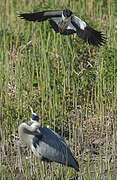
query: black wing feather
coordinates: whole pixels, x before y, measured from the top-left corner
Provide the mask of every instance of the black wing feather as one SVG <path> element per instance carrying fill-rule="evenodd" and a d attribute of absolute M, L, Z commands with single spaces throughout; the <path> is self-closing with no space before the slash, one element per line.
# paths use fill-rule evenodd
<path fill-rule="evenodd" d="M 57 33 L 59 33 L 59 29 L 58 26 L 54 20 L 50 19 L 49 22 L 51 26 L 55 31 Z"/>
<path fill-rule="evenodd" d="M 62 32 L 60 32 L 60 34 L 65 35 L 70 35 L 74 33 L 75 33 L 77 32 L 71 29 L 66 29 Z"/>
<path fill-rule="evenodd" d="M 62 10 L 50 10 L 46 11 L 32 13 L 25 13 L 19 14 L 19 18 L 20 17 L 23 19 L 25 19 L 29 21 L 38 21 L 39 22 L 44 21 L 50 18 L 55 17 L 61 17 L 62 13 Z"/>
<path fill-rule="evenodd" d="M 87 24 L 87 25 L 83 31 L 80 27 L 79 27 L 77 23 L 74 23 L 76 22 L 72 20 L 72 23 L 77 30 L 77 35 L 84 40 L 84 41 L 89 43 L 90 44 L 95 45 L 93 46 L 98 46 L 103 45 L 106 41 L 106 39 L 102 33 L 103 32 L 97 31 L 92 28 Z"/>

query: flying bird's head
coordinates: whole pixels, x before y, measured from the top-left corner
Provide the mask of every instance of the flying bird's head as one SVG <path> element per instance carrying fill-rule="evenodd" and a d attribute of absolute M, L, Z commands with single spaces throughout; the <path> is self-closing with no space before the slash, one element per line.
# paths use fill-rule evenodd
<path fill-rule="evenodd" d="M 72 15 L 72 11 L 71 11 L 67 9 L 66 9 L 64 10 L 63 11 L 63 16 L 66 18 L 70 17 Z"/>
<path fill-rule="evenodd" d="M 67 27 L 71 21 L 71 19 L 72 11 L 71 11 L 67 9 L 65 9 L 64 11 L 63 9 L 62 16 L 62 20 L 63 21 L 59 22 L 58 26 L 59 24 L 59 28 L 60 32 L 64 32 L 65 29 L 67 29 Z"/>

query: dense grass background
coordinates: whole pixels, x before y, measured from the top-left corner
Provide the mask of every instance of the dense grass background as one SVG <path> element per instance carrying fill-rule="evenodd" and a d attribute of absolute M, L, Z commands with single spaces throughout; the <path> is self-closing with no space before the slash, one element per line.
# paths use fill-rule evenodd
<path fill-rule="evenodd" d="M 0 2 L 0 95 L 0 180 L 15 179 L 33 179 L 37 180 L 46 179 L 83 179 L 111 179 L 116 180 L 117 176 L 117 85 L 117 0 L 86 0 L 82 1 L 78 0 L 54 0 L 46 1 L 38 0 L 25 0 L 21 1 L 17 0 L 5 0 Z M 61 166 L 55 163 L 43 166 L 43 162 L 39 164 L 38 158 L 34 157 L 30 150 L 21 144 L 21 160 L 17 143 L 19 139 L 17 130 L 20 123 L 24 121 L 28 121 L 30 117 L 30 105 L 34 110 L 42 118 L 42 126 L 48 126 L 64 137 L 74 155 L 79 162 L 81 171 L 77 174 L 73 169 Z M 26 22 L 18 17 L 18 13 L 39 11 L 47 9 L 63 9 L 68 8 L 81 18 L 86 21 L 96 29 L 104 31 L 108 39 L 107 44 L 100 48 L 92 47 L 85 43 L 75 35 L 67 37 L 56 34 L 50 27 L 48 22 L 40 23 L 36 23 Z"/>

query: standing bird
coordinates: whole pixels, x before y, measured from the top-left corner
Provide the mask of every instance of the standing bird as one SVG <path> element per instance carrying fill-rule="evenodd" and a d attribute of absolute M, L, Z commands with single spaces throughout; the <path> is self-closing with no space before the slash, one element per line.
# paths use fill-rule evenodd
<path fill-rule="evenodd" d="M 91 27 L 85 22 L 83 21 L 79 18 L 73 14 L 71 10 L 66 9 L 64 10 L 50 10 L 39 12 L 31 13 L 27 13 L 19 14 L 19 16 L 23 19 L 25 19 L 29 21 L 36 21 L 40 22 L 43 21 L 48 20 L 52 28 L 54 29 L 56 33 L 59 33 L 63 35 L 69 35 L 75 33 L 77 33 L 78 36 L 86 42 L 95 46 L 99 46 L 106 42 L 106 38 L 103 36 L 102 32 L 98 31 L 95 30 Z"/>
<path fill-rule="evenodd" d="M 54 162 L 52 161 L 74 168 L 78 173 L 79 169 L 79 165 L 78 163 L 73 156 L 68 146 L 64 140 L 63 138 L 62 138 L 56 133 L 50 129 L 46 127 L 41 127 L 39 122 L 39 118 L 36 113 L 35 114 L 31 108 L 32 113 L 31 117 L 31 121 L 20 124 L 18 128 L 19 136 L 22 141 L 30 147 L 33 152 L 39 159 L 40 160 L 48 162 Z"/>

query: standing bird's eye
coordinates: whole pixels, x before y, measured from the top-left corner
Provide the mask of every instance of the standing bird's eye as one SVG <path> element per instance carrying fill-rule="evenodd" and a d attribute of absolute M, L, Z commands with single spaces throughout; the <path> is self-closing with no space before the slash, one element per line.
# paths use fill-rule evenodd
<path fill-rule="evenodd" d="M 72 13 L 70 10 L 66 9 L 67 10 L 63 10 L 63 13 L 64 17 L 69 17 L 73 14 Z"/>
<path fill-rule="evenodd" d="M 33 114 L 32 113 L 31 118 L 32 120 L 39 121 L 39 117 L 37 115 Z"/>

